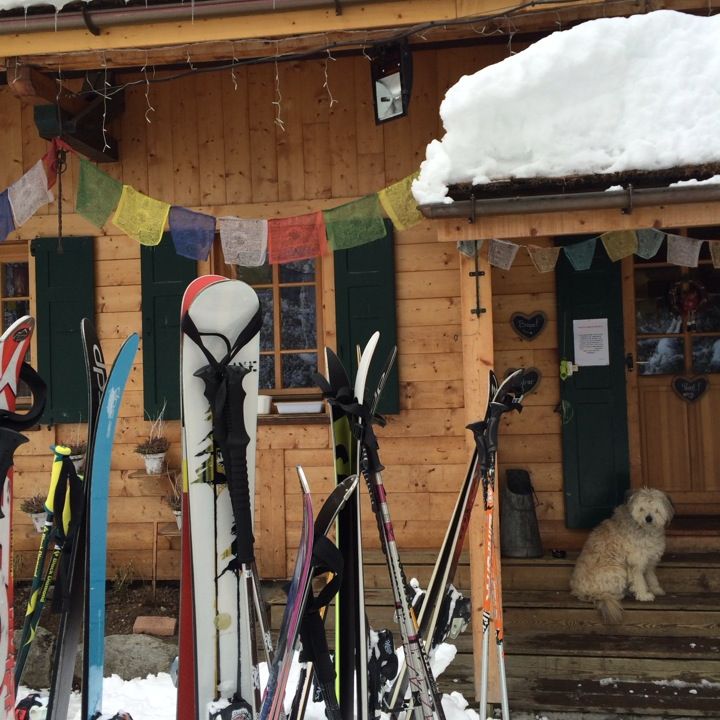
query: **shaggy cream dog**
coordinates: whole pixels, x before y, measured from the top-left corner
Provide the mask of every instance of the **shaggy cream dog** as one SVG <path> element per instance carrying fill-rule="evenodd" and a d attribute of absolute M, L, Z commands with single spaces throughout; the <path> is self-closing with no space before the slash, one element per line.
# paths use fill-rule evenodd
<path fill-rule="evenodd" d="M 652 601 L 656 595 L 665 594 L 658 581 L 655 569 L 665 550 L 665 530 L 675 513 L 670 500 L 661 490 L 642 488 L 629 494 L 624 504 L 616 508 L 611 518 L 605 520 L 591 532 L 577 561 L 570 580 L 570 590 L 578 599 L 593 602 L 601 614 L 605 623 L 612 624 L 619 623 L 622 618 L 621 600 L 628 590 L 638 601 Z"/>

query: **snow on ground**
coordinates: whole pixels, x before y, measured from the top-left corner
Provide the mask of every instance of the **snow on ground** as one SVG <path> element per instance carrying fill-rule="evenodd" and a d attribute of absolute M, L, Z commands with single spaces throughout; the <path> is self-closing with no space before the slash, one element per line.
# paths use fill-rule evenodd
<path fill-rule="evenodd" d="M 520 52 L 463 78 L 449 89 L 439 109 L 446 133 L 442 139 L 431 141 L 412 192 L 419 203 L 452 202 L 446 197 L 448 185 L 463 182 L 481 184 L 503 179 L 650 170 L 720 161 L 720 93 L 717 82 L 720 71 L 720 16 L 702 17 L 664 10 L 625 18 L 600 18 L 548 36 Z"/>
<path fill-rule="evenodd" d="M 126 681 L 115 675 L 104 679 L 102 715 L 109 718 L 119 711 L 129 712 L 134 720 L 176 720 L 176 690 L 168 673 L 161 673 L 144 678 Z M 443 696 L 443 706 L 447 720 L 479 720 L 478 713 L 471 709 L 467 700 L 458 692 Z M 446 670 L 458 652 L 454 645 L 443 643 L 436 649 L 431 660 L 431 667 L 436 677 Z M 286 710 L 290 709 L 293 694 L 297 685 L 300 669 L 296 655 L 289 677 L 285 702 Z M 306 720 L 326 720 L 323 702 L 314 703 L 310 698 L 305 715 Z M 69 707 L 68 720 L 80 720 L 81 702 L 79 693 L 74 692 Z M 260 668 L 260 681 L 263 688 L 267 682 L 268 672 L 266 663 L 261 663 Z M 44 708 L 35 708 L 31 713 L 31 720 L 41 720 L 45 715 Z M 17 696 L 19 701 L 32 691 L 22 686 Z M 42 701 L 46 702 L 47 691 L 42 691 Z M 402 648 L 397 653 L 402 664 Z"/>

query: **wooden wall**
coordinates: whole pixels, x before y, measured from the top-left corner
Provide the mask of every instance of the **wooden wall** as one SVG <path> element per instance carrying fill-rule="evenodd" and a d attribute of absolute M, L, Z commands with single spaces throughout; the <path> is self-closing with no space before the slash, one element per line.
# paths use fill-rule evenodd
<path fill-rule="evenodd" d="M 335 102 L 331 108 L 324 82 L 324 60 L 278 65 L 284 133 L 275 123 L 275 74 L 272 65 L 235 70 L 236 91 L 230 71 L 201 74 L 151 86 L 146 100 L 144 84 L 128 89 L 124 114 L 110 129 L 120 141 L 121 162 L 103 166 L 107 172 L 156 198 L 217 214 L 263 217 L 291 215 L 333 205 L 378 190 L 417 169 L 429 140 L 442 134 L 437 109 L 446 89 L 462 75 L 505 57 L 507 45 L 414 52 L 414 85 L 409 117 L 379 127 L 374 125 L 368 63 L 364 58 L 341 58 L 327 62 L 328 84 Z M 464 427 L 459 262 L 453 244 L 437 242 L 436 228 L 428 221 L 396 236 L 401 413 L 379 432 L 390 505 L 400 547 L 438 547 L 469 459 Z M 543 523 L 558 522 L 562 516 L 559 416 L 553 413 L 558 391 L 553 275 L 538 276 L 523 253 L 510 273 L 494 273 L 497 370 L 526 363 L 542 369 L 544 381 L 522 416 L 508 420 L 503 439 L 502 466 L 529 466 L 541 498 Z M 296 543 L 301 513 L 294 466 L 303 463 L 319 503 L 330 488 L 331 459 L 328 428 L 324 425 L 260 426 L 258 437 L 257 539 L 261 572 L 268 577 L 285 575 Z M 136 576 L 150 577 L 156 523 L 172 522 L 170 511 L 160 500 L 169 488 L 165 479 L 138 477 L 141 461 L 132 448 L 149 426 L 142 416 L 142 354 L 138 355 L 122 410 L 112 468 L 109 537 L 109 575 L 132 564 Z M 126 335 L 141 328 L 139 247 L 109 223 L 101 233 L 73 212 L 77 161 L 72 159 L 64 185 L 64 234 L 96 234 L 96 321 L 107 358 L 112 358 Z M 0 88 L 0 189 L 8 186 L 44 154 L 45 146 L 34 128 L 31 107 L 22 107 L 6 88 Z M 75 428 L 62 426 L 30 432 L 31 442 L 18 452 L 15 499 L 46 491 L 52 441 L 67 439 Z M 553 321 L 537 342 L 526 344 L 510 334 L 507 318 L 515 309 L 545 309 Z M 16 566 L 19 578 L 31 573 L 37 541 L 26 516 L 15 509 Z M 55 205 L 40 212 L 7 241 L 23 245 L 35 236 L 56 236 Z M 325 342 L 334 345 L 332 258 L 322 260 Z M 177 578 L 177 539 L 161 537 L 157 543 L 160 578 Z M 367 506 L 364 517 L 367 545 L 377 545 L 377 531 Z M 172 465 L 179 463 L 178 423 L 170 423 Z"/>

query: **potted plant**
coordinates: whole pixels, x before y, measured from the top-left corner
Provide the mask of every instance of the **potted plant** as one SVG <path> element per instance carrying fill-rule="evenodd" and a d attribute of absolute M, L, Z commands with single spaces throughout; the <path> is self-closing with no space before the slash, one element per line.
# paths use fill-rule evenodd
<path fill-rule="evenodd" d="M 165 436 L 164 431 L 164 423 L 163 419 L 164 411 L 164 406 L 156 419 L 152 421 L 148 437 L 136 446 L 135 452 L 143 456 L 145 464 L 146 473 L 151 475 L 162 474 L 164 467 L 165 455 L 169 447 L 169 442 Z"/>
<path fill-rule="evenodd" d="M 177 493 L 174 492 L 162 498 L 170 507 L 175 517 L 178 529 L 182 529 L 182 523 L 181 496 Z"/>
<path fill-rule="evenodd" d="M 30 515 L 33 522 L 34 527 L 37 532 L 42 532 L 45 525 L 47 514 L 45 506 L 45 497 L 41 495 L 36 495 L 22 501 L 19 508 L 24 512 Z"/>
<path fill-rule="evenodd" d="M 77 473 L 80 474 L 84 471 L 85 462 L 87 450 L 87 443 L 84 441 L 76 441 L 65 445 L 70 448 L 70 460 L 72 461 Z"/>

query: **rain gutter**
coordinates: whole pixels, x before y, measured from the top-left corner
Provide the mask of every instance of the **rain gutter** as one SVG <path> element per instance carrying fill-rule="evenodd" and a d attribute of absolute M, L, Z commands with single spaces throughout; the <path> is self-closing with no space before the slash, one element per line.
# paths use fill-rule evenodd
<path fill-rule="evenodd" d="M 472 220 L 477 217 L 486 216 L 560 212 L 602 209 L 620 209 L 630 214 L 634 207 L 710 202 L 720 201 L 720 183 L 694 186 L 632 189 L 632 185 L 622 190 L 604 191 L 564 194 L 459 200 L 451 203 L 436 203 L 419 205 L 419 209 L 425 217 L 433 219 L 463 217 Z"/>
<path fill-rule="evenodd" d="M 254 13 L 278 11 L 273 0 L 211 0 L 207 2 L 195 3 L 193 10 L 189 2 L 156 6 L 93 10 L 85 6 L 82 12 L 63 12 L 38 15 L 16 16 L 0 18 L 0 35 L 23 34 L 46 31 L 87 29 L 96 34 L 91 28 L 102 29 L 115 26 L 193 20 L 223 17 L 231 18 Z M 283 0 L 282 11 L 322 7 L 327 6 L 330 10 L 336 5 L 330 0 Z"/>

